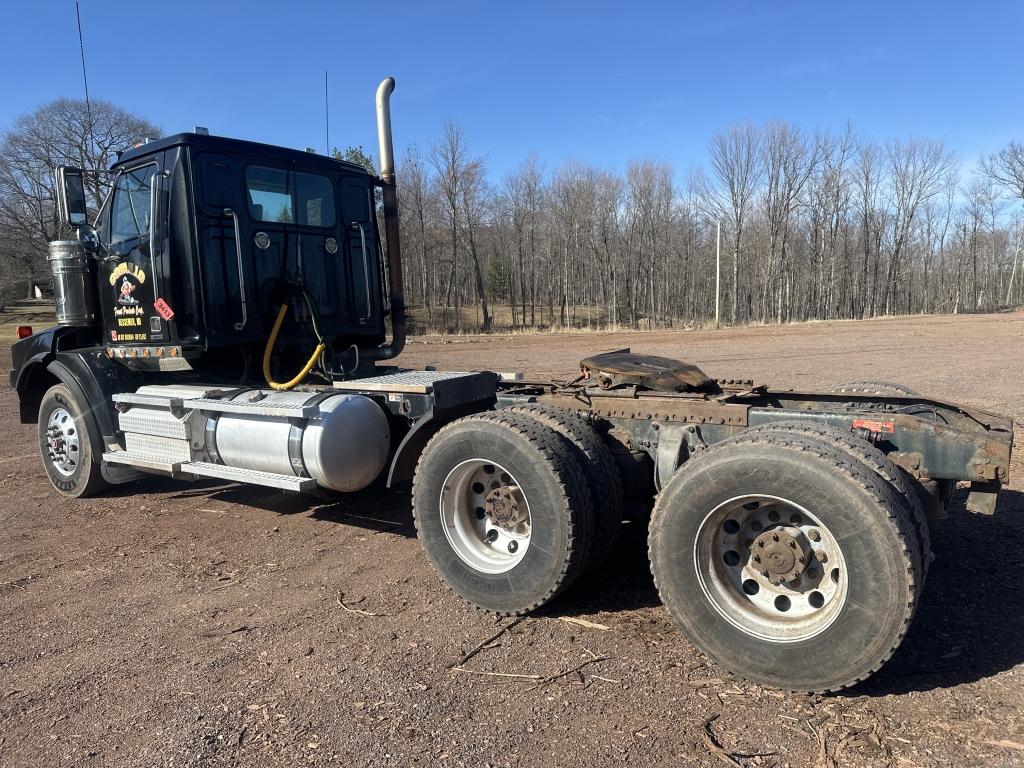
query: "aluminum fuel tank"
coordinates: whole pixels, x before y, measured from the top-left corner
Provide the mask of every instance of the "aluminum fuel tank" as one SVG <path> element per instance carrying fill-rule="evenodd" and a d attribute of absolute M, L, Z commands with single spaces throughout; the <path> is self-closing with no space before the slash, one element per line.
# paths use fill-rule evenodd
<path fill-rule="evenodd" d="M 303 470 L 322 487 L 338 491 L 355 491 L 366 487 L 378 476 L 386 464 L 390 442 L 390 427 L 383 410 L 370 398 L 355 394 L 322 395 L 314 393 L 250 390 L 239 395 L 234 399 L 251 401 L 256 397 L 261 406 L 299 406 L 317 404 L 320 413 L 310 418 L 271 418 L 255 415 L 224 413 L 218 416 L 211 428 L 215 437 L 215 451 L 225 465 L 280 474 L 302 476 Z"/>

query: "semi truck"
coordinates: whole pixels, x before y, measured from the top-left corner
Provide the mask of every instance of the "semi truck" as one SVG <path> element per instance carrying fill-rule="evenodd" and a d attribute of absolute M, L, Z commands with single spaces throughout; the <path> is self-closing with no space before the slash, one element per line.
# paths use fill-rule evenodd
<path fill-rule="evenodd" d="M 613 559 L 623 518 L 646 496 L 650 568 L 667 612 L 694 645 L 727 670 L 751 681 L 792 690 L 834 692 L 869 677 L 893 655 L 914 617 L 933 557 L 929 533 L 949 513 L 957 483 L 969 483 L 968 511 L 991 515 L 1009 472 L 1014 425 L 1005 418 L 916 393 L 896 384 L 864 380 L 820 392 L 776 389 L 750 380 L 717 380 L 690 363 L 617 349 L 584 356 L 574 380 L 554 380 L 488 371 L 413 370 L 396 364 L 407 330 L 390 104 L 395 81 L 388 77 L 375 92 L 381 172 L 313 153 L 195 132 L 144 141 L 120 154 L 109 171 L 109 193 L 90 223 L 81 168 L 56 168 L 56 214 L 68 235 L 49 244 L 58 324 L 14 343 L 10 384 L 18 393 L 22 422 L 37 424 L 41 460 L 54 490 L 70 498 L 91 496 L 148 474 L 258 485 L 295 493 L 412 487 L 412 514 L 426 557 L 454 594 L 483 610 L 510 617 L 536 610 Z"/>

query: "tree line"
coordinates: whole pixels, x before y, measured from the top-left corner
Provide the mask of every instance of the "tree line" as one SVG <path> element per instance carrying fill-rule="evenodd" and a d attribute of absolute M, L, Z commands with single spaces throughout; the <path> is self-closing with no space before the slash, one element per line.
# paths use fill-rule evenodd
<path fill-rule="evenodd" d="M 622 172 L 574 159 L 550 166 L 533 153 L 502 178 L 493 178 L 457 123 L 448 122 L 435 140 L 409 147 L 398 163 L 406 292 L 416 329 L 449 331 L 553 327 L 662 327 L 706 324 L 715 321 L 716 285 L 721 322 L 733 324 L 869 317 L 883 314 L 983 312 L 1024 301 L 1021 257 L 1024 145 L 1013 141 L 968 172 L 941 141 L 917 139 L 873 140 L 849 125 L 837 130 L 811 131 L 786 121 L 738 122 L 710 136 L 704 167 L 683 170 L 661 160 L 635 159 Z M 67 164 L 95 170 L 107 169 L 118 151 L 159 132 L 150 122 L 107 102 L 60 99 L 16 120 L 0 139 L 0 286 L 29 279 L 46 284 L 46 243 L 57 235 L 53 206 L 53 166 Z M 87 196 L 94 211 L 105 191 L 103 175 L 88 178 Z M 334 154 L 373 167 L 361 147 Z"/>
<path fill-rule="evenodd" d="M 1024 197 L 1024 146 L 1012 142 L 968 175 L 942 141 L 909 139 L 880 142 L 859 135 L 851 124 L 838 131 L 809 131 L 786 121 L 741 122 L 719 131 L 709 140 L 706 166 L 681 174 L 668 162 L 641 159 L 630 162 L 623 173 L 573 159 L 549 169 L 533 154 L 495 183 L 488 179 L 484 158 L 473 153 L 459 125 L 450 122 L 427 148 L 409 147 L 399 167 L 407 297 L 422 325 L 441 330 L 513 327 L 658 327 L 706 324 L 714 320 L 718 284 L 721 322 L 733 324 L 871 317 L 884 314 L 984 312 L 1022 301 L 1020 205 Z"/>

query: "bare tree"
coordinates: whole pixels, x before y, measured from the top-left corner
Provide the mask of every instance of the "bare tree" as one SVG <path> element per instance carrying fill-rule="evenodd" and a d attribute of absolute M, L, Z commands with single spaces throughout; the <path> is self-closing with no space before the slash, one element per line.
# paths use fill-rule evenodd
<path fill-rule="evenodd" d="M 482 160 L 470 158 L 463 131 L 458 124 L 450 121 L 445 124 L 441 138 L 431 146 L 429 161 L 436 172 L 436 181 L 443 205 L 443 215 L 449 232 L 451 261 L 448 285 L 446 289 L 444 309 L 446 326 L 448 311 L 454 297 L 455 326 L 461 327 L 461 294 L 459 280 L 460 241 L 464 238 L 472 259 L 474 284 L 483 315 L 482 325 L 485 331 L 490 328 L 491 323 L 484 286 L 483 274 L 475 239 L 476 229 L 479 225 L 479 205 L 485 179 Z"/>
<path fill-rule="evenodd" d="M 902 258 L 912 234 L 921 206 L 954 182 L 957 169 L 957 159 L 938 141 L 926 141 L 906 140 L 889 142 L 886 147 L 886 156 L 890 178 L 890 199 L 893 212 L 891 236 L 892 242 L 883 301 L 886 313 L 891 312 Z"/>
<path fill-rule="evenodd" d="M 33 113 L 19 117 L 0 140 L 0 223 L 6 231 L 9 251 L 6 256 L 16 270 L 30 276 L 44 273 L 47 242 L 57 235 L 54 208 L 53 169 L 59 165 L 73 165 L 91 171 L 106 170 L 115 159 L 118 151 L 128 148 L 144 138 L 160 135 L 158 129 L 147 121 L 109 102 L 93 100 L 88 110 L 83 100 L 63 98 L 43 105 Z M 95 213 L 108 188 L 103 175 L 88 174 L 85 179 L 88 208 Z"/>
<path fill-rule="evenodd" d="M 777 323 L 783 321 L 784 312 L 789 309 L 783 293 L 788 293 L 788 281 L 786 257 L 792 216 L 797 206 L 799 197 L 809 177 L 815 170 L 818 160 L 817 148 L 809 144 L 798 127 L 782 122 L 772 122 L 766 127 L 761 144 L 762 160 L 766 183 L 763 196 L 763 209 L 769 237 L 769 272 L 764 287 L 762 306 L 762 319 L 767 319 L 771 309 L 770 302 L 773 297 Z"/>
<path fill-rule="evenodd" d="M 705 199 L 720 217 L 727 220 L 732 231 L 733 245 L 733 272 L 731 306 L 731 319 L 734 324 L 739 320 L 738 306 L 740 263 L 742 255 L 744 229 L 750 207 L 763 174 L 761 159 L 761 136 L 757 128 L 749 122 L 743 122 L 715 134 L 709 144 L 709 158 L 716 182 L 705 185 L 704 194 Z M 749 306 L 744 316 L 749 316 Z"/>
<path fill-rule="evenodd" d="M 1008 189 L 1014 195 L 1024 200 L 1024 143 L 1013 141 L 997 152 L 983 159 L 982 168 L 991 178 Z"/>

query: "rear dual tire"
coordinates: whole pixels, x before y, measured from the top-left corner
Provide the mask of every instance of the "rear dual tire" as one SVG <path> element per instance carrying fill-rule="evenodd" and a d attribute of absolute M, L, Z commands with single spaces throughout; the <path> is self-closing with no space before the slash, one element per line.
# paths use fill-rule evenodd
<path fill-rule="evenodd" d="M 443 427 L 427 444 L 418 463 L 413 484 L 414 519 L 422 546 L 441 579 L 455 592 L 474 606 L 503 615 L 520 615 L 540 607 L 566 589 L 586 568 L 593 546 L 593 502 L 585 473 L 576 458 L 577 449 L 567 438 L 527 414 L 496 411 L 461 418 Z"/>
<path fill-rule="evenodd" d="M 777 433 L 790 434 L 824 442 L 854 460 L 859 462 L 886 481 L 905 504 L 902 514 L 909 516 L 920 555 L 922 575 L 919 585 L 919 591 L 927 578 L 931 557 L 930 530 L 922 498 L 923 491 L 911 477 L 876 447 L 849 431 L 830 425 L 804 420 L 786 420 L 767 424 L 747 430 L 738 436 L 736 440 L 747 440 L 766 433 Z"/>
<path fill-rule="evenodd" d="M 718 443 L 678 470 L 660 493 L 652 517 L 649 540 L 651 566 L 659 593 L 674 622 L 696 645 L 727 670 L 755 682 L 791 690 L 832 692 L 867 678 L 889 658 L 901 642 L 914 613 L 920 575 L 920 550 L 904 500 L 882 476 L 822 439 L 767 431 Z M 767 577 L 753 558 L 758 550 L 777 556 Z M 773 583 L 787 567 L 785 582 Z M 815 559 L 819 551 L 825 554 L 824 562 Z"/>

